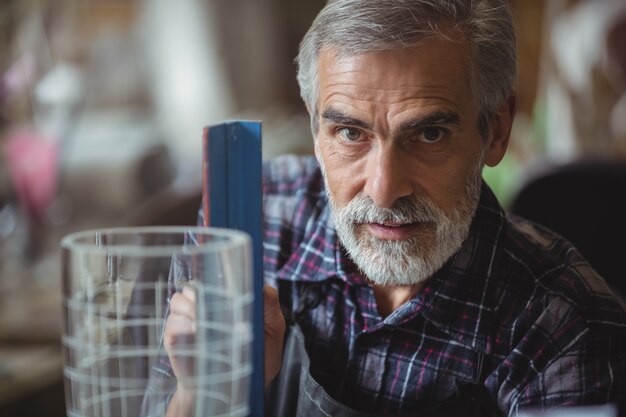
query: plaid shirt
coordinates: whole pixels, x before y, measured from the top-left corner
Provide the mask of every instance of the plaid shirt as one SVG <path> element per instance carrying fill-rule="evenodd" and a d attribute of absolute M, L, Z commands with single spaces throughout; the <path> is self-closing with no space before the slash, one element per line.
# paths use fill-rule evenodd
<path fill-rule="evenodd" d="M 487 186 L 483 186 L 480 202 L 467 239 L 461 248 L 415 297 L 385 318 L 378 314 L 373 289 L 359 272 L 339 243 L 333 225 L 321 174 L 314 159 L 285 156 L 266 164 L 264 172 L 264 202 L 265 224 L 264 260 L 266 281 L 279 288 L 281 303 L 288 317 L 300 309 L 305 289 L 316 287 L 323 295 L 314 306 L 297 315 L 311 360 L 311 373 L 332 397 L 355 409 L 393 414 L 414 411 L 449 397 L 454 392 L 456 380 L 474 381 L 480 357 L 484 358 L 484 384 L 504 414 L 515 415 L 525 407 L 540 408 L 613 402 L 626 407 L 626 313 L 623 305 L 571 244 L 542 227 L 519 218 L 506 215 Z"/>
<path fill-rule="evenodd" d="M 264 260 L 266 281 L 279 289 L 281 304 L 287 317 L 297 316 L 305 337 L 313 376 L 333 398 L 357 410 L 394 414 L 415 411 L 450 397 L 458 381 L 474 381 L 482 367 L 482 381 L 504 414 L 514 416 L 523 409 L 613 402 L 626 409 L 626 314 L 624 306 L 610 291 L 605 283 L 569 243 L 542 227 L 519 218 L 507 217 L 487 186 L 483 186 L 481 199 L 468 237 L 461 248 L 415 297 L 383 319 L 378 313 L 373 289 L 359 272 L 337 240 L 319 168 L 313 158 L 283 156 L 265 164 L 264 170 Z M 154 368 L 147 401 L 152 393 L 172 392 L 175 385 L 165 356 Z M 157 395 L 142 415 L 163 415 L 167 403 Z M 301 307 L 309 288 L 324 295 L 311 306 Z M 185 280 L 185 272 L 171 274 L 173 280 Z M 199 223 L 203 224 L 201 209 Z"/>

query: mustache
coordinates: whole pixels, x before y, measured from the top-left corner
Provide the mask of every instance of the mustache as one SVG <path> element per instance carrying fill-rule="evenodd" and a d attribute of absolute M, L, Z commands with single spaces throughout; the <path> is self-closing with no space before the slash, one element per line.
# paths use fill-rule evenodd
<path fill-rule="evenodd" d="M 441 209 L 427 198 L 418 198 L 414 196 L 408 196 L 400 198 L 395 202 L 391 208 L 382 208 L 376 205 L 370 197 L 362 195 L 356 197 L 344 207 L 336 210 L 336 214 L 342 221 L 352 223 L 381 223 L 390 222 L 404 224 L 420 222 L 438 222 L 445 216 Z"/>

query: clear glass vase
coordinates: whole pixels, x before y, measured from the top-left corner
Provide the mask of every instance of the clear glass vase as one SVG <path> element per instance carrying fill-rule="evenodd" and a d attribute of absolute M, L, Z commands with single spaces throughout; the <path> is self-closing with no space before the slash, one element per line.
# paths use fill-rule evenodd
<path fill-rule="evenodd" d="M 194 409 L 197 416 L 244 416 L 248 414 L 249 381 L 252 368 L 251 356 L 252 336 L 251 311 L 253 301 L 250 240 L 247 234 L 232 230 L 196 227 L 142 227 L 85 231 L 66 236 L 62 241 L 63 295 L 64 323 L 63 334 L 65 391 L 68 416 L 118 417 L 148 415 L 164 415 L 177 383 L 163 345 L 163 336 L 171 296 L 185 286 L 191 286 L 195 292 L 195 334 L 185 343 L 180 343 L 175 354 L 191 361 L 193 371 Z"/>

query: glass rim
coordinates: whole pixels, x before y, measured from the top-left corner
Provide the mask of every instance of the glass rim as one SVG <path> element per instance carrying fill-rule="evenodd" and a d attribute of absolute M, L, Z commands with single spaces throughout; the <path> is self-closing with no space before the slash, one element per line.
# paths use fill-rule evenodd
<path fill-rule="evenodd" d="M 63 250 L 78 251 L 98 254 L 111 253 L 118 253 L 128 256 L 149 256 L 153 257 L 177 255 L 192 255 L 221 250 L 233 249 L 239 246 L 249 244 L 250 236 L 241 230 L 203 226 L 125 226 L 120 227 L 96 228 L 73 232 L 63 236 L 59 244 Z M 131 244 L 98 245 L 92 242 L 88 243 L 79 240 L 92 237 L 94 238 L 98 235 L 154 235 L 159 233 L 183 235 L 187 233 L 216 237 L 225 237 L 225 240 L 204 242 L 195 245 L 165 244 L 150 246 L 142 246 Z"/>

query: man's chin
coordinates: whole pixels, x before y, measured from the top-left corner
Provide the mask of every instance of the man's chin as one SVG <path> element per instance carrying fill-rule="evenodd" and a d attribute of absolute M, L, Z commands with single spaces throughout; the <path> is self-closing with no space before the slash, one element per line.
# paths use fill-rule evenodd
<path fill-rule="evenodd" d="M 419 271 L 414 271 L 414 273 L 407 275 L 406 272 L 402 275 L 381 274 L 380 275 L 373 271 L 368 272 L 362 271 L 366 279 L 373 285 L 384 287 L 413 286 L 413 285 L 422 284 L 428 280 L 432 275 L 432 274 Z"/>
<path fill-rule="evenodd" d="M 424 282 L 438 269 L 438 265 L 430 265 L 428 260 L 417 254 L 425 252 L 415 248 L 415 242 L 386 240 L 382 241 L 377 239 L 378 244 L 364 248 L 347 249 L 353 261 L 368 280 L 377 285 L 386 286 L 414 285 Z"/>

